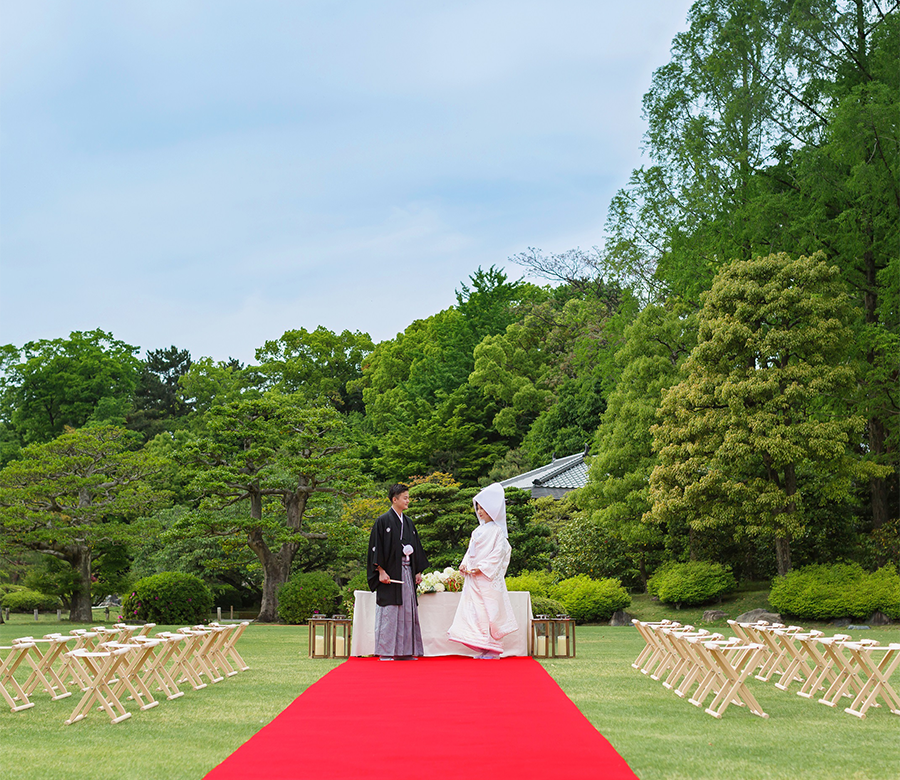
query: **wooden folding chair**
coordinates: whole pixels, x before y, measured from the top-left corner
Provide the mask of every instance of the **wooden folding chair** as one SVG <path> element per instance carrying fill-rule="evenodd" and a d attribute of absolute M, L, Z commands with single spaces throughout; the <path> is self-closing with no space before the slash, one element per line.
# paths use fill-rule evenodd
<path fill-rule="evenodd" d="M 148 659 L 154 655 L 154 648 L 163 640 L 150 640 L 138 643 L 128 643 L 108 642 L 102 646 L 103 650 L 131 649 L 135 651 L 126 656 L 126 660 L 121 664 L 118 679 L 110 682 L 114 697 L 119 698 L 123 692 L 127 690 L 130 698 L 139 704 L 139 709 L 143 711 L 158 706 L 159 702 L 155 699 L 151 690 L 146 681 L 145 676 L 149 664 Z"/>
<path fill-rule="evenodd" d="M 864 682 L 864 675 L 865 669 L 859 666 L 859 661 L 854 655 L 847 656 L 842 651 L 843 647 L 850 643 L 841 635 L 840 641 L 837 636 L 829 638 L 821 637 L 816 640 L 822 649 L 825 657 L 830 660 L 834 672 L 834 676 L 832 684 L 818 701 L 826 706 L 835 707 L 843 697 L 854 698 L 860 693 Z M 870 646 L 878 645 L 877 640 L 861 640 L 859 644 Z"/>
<path fill-rule="evenodd" d="M 146 642 L 154 642 L 154 654 L 148 657 L 145 680 L 154 682 L 159 690 L 170 700 L 183 696 L 184 692 L 179 690 L 176 679 L 181 676 L 177 663 L 172 660 L 177 656 L 184 639 L 183 635 L 166 632 L 160 632 L 155 638 L 136 637 L 134 641 L 139 644 Z M 175 677 L 168 668 L 171 661 Z"/>
<path fill-rule="evenodd" d="M 241 656 L 236 647 L 237 641 L 249 625 L 249 621 L 243 621 L 238 624 L 232 625 L 230 634 L 226 634 L 222 646 L 222 652 L 225 657 L 229 659 L 236 671 L 246 671 L 250 668 Z"/>
<path fill-rule="evenodd" d="M 652 669 L 662 652 L 659 642 L 655 634 L 655 629 L 662 627 L 680 627 L 680 624 L 667 620 L 659 622 L 645 622 L 632 618 L 632 623 L 646 643 L 631 666 L 646 675 Z"/>
<path fill-rule="evenodd" d="M 122 647 L 103 651 L 90 651 L 84 650 L 72 651 L 72 655 L 83 666 L 85 679 L 90 681 L 82 698 L 68 719 L 63 723 L 70 725 L 85 718 L 95 701 L 106 711 L 113 723 L 118 723 L 131 717 L 131 713 L 126 711 L 124 706 L 117 696 L 113 688 L 120 667 L 127 662 L 128 655 L 136 650 L 136 646 L 127 645 Z"/>
<path fill-rule="evenodd" d="M 195 645 L 189 660 L 198 677 L 205 676 L 213 684 L 221 681 L 225 678 L 220 675 L 212 662 L 210 655 L 219 637 L 219 633 L 211 630 L 205 626 L 179 629 L 179 633 L 185 633 L 186 635 L 199 638 Z"/>
<path fill-rule="evenodd" d="M 825 683 L 832 684 L 836 681 L 836 673 L 834 669 L 834 662 L 820 650 L 818 640 L 825 637 L 823 632 L 813 631 L 807 635 L 799 634 L 794 637 L 812 663 L 812 668 L 797 695 L 806 698 L 811 698 L 821 690 L 825 690 Z M 831 637 L 832 641 L 839 642 L 852 640 L 849 635 L 838 634 Z"/>
<path fill-rule="evenodd" d="M 656 633 L 665 652 L 665 655 L 650 678 L 662 681 L 664 686 L 668 688 L 674 687 L 670 681 L 674 682 L 676 676 L 680 676 L 680 671 L 687 662 L 685 657 L 676 643 L 678 639 L 692 637 L 708 637 L 711 633 L 705 629 L 696 630 L 693 626 L 688 625 L 677 629 L 664 627 L 657 629 Z"/>
<path fill-rule="evenodd" d="M 57 700 L 71 696 L 72 692 L 68 691 L 64 682 L 54 669 L 54 665 L 60 655 L 66 651 L 66 646 L 69 641 L 73 641 L 75 637 L 58 634 L 48 634 L 41 638 L 27 637 L 12 640 L 14 645 L 23 642 L 32 645 L 29 658 L 32 668 L 32 672 L 22 686 L 23 690 L 30 696 L 40 684 L 50 695 L 52 700 Z M 42 652 L 41 645 L 46 645 L 46 649 Z"/>
<path fill-rule="evenodd" d="M 746 706 L 750 712 L 764 719 L 768 717 L 746 685 L 746 679 L 760 663 L 760 655 L 766 652 L 765 646 L 758 644 L 735 643 L 729 640 L 708 641 L 696 638 L 687 640 L 694 643 L 699 653 L 707 655 L 707 666 L 714 672 L 690 701 L 700 706 L 710 692 L 715 691 L 714 697 L 705 712 L 720 719 L 729 705 Z"/>
<path fill-rule="evenodd" d="M 798 632 L 782 629 L 775 629 L 773 633 L 777 636 L 783 649 L 786 662 L 780 681 L 774 684 L 776 688 L 786 691 L 795 680 L 804 684 L 816 670 L 815 660 L 811 658 L 808 652 L 808 642 L 824 634 L 820 631 Z"/>
<path fill-rule="evenodd" d="M 867 644 L 860 642 L 847 642 L 844 647 L 867 678 L 850 707 L 844 708 L 846 712 L 864 720 L 867 710 L 872 706 L 879 706 L 876 702 L 879 696 L 884 700 L 893 714 L 900 715 L 900 697 L 890 684 L 890 677 L 900 664 L 900 644 L 892 643 L 886 646 Z M 880 661 L 876 659 L 879 654 L 883 654 Z"/>
<path fill-rule="evenodd" d="M 188 682 L 196 691 L 207 687 L 207 683 L 203 681 L 195 665 L 195 657 L 203 638 L 203 634 L 187 629 L 180 629 L 176 632 L 161 632 L 158 636 L 179 637 L 180 643 L 175 645 L 171 657 L 170 674 L 177 684 Z"/>
<path fill-rule="evenodd" d="M 685 699 L 694 685 L 702 686 L 704 680 L 710 671 L 703 654 L 697 652 L 696 645 L 697 641 L 715 641 L 725 638 L 720 634 L 707 634 L 698 636 L 694 634 L 671 635 L 672 645 L 683 659 L 678 663 L 666 679 L 663 686 L 674 691 L 676 696 Z"/>
<path fill-rule="evenodd" d="M 34 647 L 34 643 L 21 641 L 14 645 L 0 647 L 0 651 L 4 651 L 4 656 L 0 666 L 0 692 L 9 705 L 12 712 L 19 712 L 33 707 L 34 703 L 30 701 L 28 696 L 13 675 L 19 666 L 26 658 Z"/>

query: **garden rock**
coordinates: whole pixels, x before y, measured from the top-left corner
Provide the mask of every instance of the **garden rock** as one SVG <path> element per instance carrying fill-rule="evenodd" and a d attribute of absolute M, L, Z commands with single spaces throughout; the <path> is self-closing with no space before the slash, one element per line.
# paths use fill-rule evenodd
<path fill-rule="evenodd" d="M 707 622 L 712 622 L 724 619 L 727 613 L 721 610 L 706 610 L 703 615 L 702 621 Z"/>
<path fill-rule="evenodd" d="M 829 625 L 838 628 L 846 628 L 850 626 L 852 621 L 848 618 L 839 618 L 829 623 Z"/>
<path fill-rule="evenodd" d="M 632 626 L 632 616 L 623 610 L 619 610 L 614 612 L 609 622 L 610 626 Z"/>
<path fill-rule="evenodd" d="M 760 621 L 766 621 L 769 623 L 779 623 L 783 621 L 780 614 L 770 612 L 764 609 L 758 608 L 744 613 L 735 618 L 736 622 L 743 623 L 752 623 Z"/>
<path fill-rule="evenodd" d="M 869 619 L 868 623 L 872 625 L 876 625 L 881 626 L 886 625 L 890 625 L 892 621 L 883 612 L 879 611 L 875 611 Z"/>

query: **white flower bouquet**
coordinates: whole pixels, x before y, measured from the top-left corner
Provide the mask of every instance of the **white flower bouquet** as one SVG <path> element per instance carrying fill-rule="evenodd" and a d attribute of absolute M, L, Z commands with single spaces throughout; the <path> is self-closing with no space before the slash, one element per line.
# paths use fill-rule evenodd
<path fill-rule="evenodd" d="M 464 580 L 463 574 L 451 567 L 447 567 L 442 571 L 434 571 L 423 574 L 422 582 L 417 587 L 417 594 L 435 593 L 448 591 L 452 592 L 461 591 Z"/>

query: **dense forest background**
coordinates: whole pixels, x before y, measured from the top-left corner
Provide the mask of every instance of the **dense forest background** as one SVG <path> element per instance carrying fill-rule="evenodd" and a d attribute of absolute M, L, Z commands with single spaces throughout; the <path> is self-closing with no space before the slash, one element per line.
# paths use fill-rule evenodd
<path fill-rule="evenodd" d="M 889 0 L 698 0 L 644 98 L 646 166 L 636 170 L 610 204 L 606 233 L 595 247 L 550 255 L 532 248 L 511 259 L 521 278 L 493 266 L 460 281 L 454 305 L 375 345 L 365 332 L 293 329 L 258 347 L 254 365 L 190 355 L 188 346 L 130 346 L 103 329 L 3 348 L 0 354 L 0 579 L 62 597 L 76 619 L 90 619 L 90 603 L 150 573 L 179 570 L 198 574 L 214 588 L 218 605 L 259 606 L 261 619 L 276 619 L 278 588 L 295 572 L 324 570 L 344 584 L 363 569 L 368 526 L 386 508 L 385 487 L 396 480 L 412 484 L 413 507 L 434 564 L 459 563 L 471 528 L 471 496 L 477 488 L 589 447 L 590 483 L 561 502 L 511 493 L 512 574 L 531 568 L 617 579 L 638 590 L 665 561 L 706 560 L 728 564 L 740 580 L 763 580 L 809 563 L 853 561 L 871 569 L 900 560 L 898 360 L 900 353 L 900 3 Z"/>

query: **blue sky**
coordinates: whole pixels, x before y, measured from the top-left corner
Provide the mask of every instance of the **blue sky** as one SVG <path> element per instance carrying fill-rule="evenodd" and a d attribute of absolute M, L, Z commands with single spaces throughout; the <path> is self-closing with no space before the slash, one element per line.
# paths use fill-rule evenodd
<path fill-rule="evenodd" d="M 478 267 L 501 266 L 515 279 L 524 273 L 508 259 L 532 246 L 549 253 L 601 245 L 609 200 L 643 159 L 641 101 L 655 69 L 667 63 L 672 36 L 685 28 L 688 0 L 546 0 L 480 0 L 476 2 L 167 0 L 0 0 L 0 342 L 17 344 L 99 327 L 144 350 L 176 345 L 198 356 L 254 362 L 254 349 L 294 327 L 363 330 L 379 342 L 456 302 L 454 292 Z"/>

